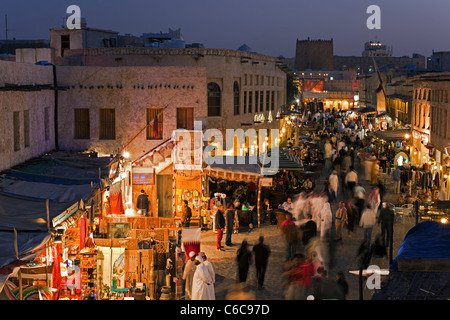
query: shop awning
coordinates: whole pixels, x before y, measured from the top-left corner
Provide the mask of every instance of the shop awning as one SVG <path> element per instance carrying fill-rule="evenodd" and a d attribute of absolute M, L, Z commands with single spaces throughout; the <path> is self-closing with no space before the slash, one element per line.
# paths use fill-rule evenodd
<path fill-rule="evenodd" d="M 401 141 L 406 140 L 405 135 L 407 134 L 411 135 L 411 129 L 394 129 L 396 130 L 376 131 L 374 132 L 377 137 L 386 141 L 390 142 Z"/>
<path fill-rule="evenodd" d="M 374 109 L 376 108 L 370 107 L 363 107 L 361 108 L 353 109 L 354 112 L 362 114 L 370 114 L 378 112 Z"/>
<path fill-rule="evenodd" d="M 266 161 L 272 160 L 263 167 L 261 159 L 264 161 L 264 156 L 258 157 L 260 156 L 225 156 L 221 157 L 221 161 L 215 161 L 220 163 L 208 164 L 204 170 L 208 174 L 226 179 L 235 180 L 256 180 L 260 177 L 274 175 L 281 170 L 292 171 L 303 171 L 304 169 L 302 161 L 297 157 L 288 153 L 289 152 L 280 151 L 277 158 L 266 157 Z"/>
<path fill-rule="evenodd" d="M 256 181 L 263 176 L 261 172 L 261 168 L 258 162 L 257 157 L 241 156 L 216 156 L 214 163 L 209 163 L 209 160 L 205 160 L 206 166 L 204 169 L 205 174 L 210 175 L 214 177 L 220 178 L 228 180 L 247 181 Z"/>

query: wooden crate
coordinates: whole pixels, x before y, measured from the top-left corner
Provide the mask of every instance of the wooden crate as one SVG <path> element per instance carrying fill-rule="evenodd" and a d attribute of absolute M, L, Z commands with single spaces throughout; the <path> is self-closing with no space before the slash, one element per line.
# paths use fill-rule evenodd
<path fill-rule="evenodd" d="M 94 237 L 94 242 L 96 246 L 105 247 L 111 247 L 112 245 L 112 239 L 95 238 Z"/>
<path fill-rule="evenodd" d="M 136 239 L 130 239 L 126 238 L 128 239 L 111 239 L 112 243 L 111 247 L 120 247 L 124 248 L 128 250 L 137 250 L 138 248 L 138 240 Z"/>
<path fill-rule="evenodd" d="M 174 228 L 176 227 L 175 220 L 174 218 L 159 218 L 159 227 L 162 228 Z"/>
<path fill-rule="evenodd" d="M 149 283 L 151 280 L 151 272 L 153 268 L 154 251 L 150 249 L 144 250 L 125 250 L 125 278 L 132 281 L 141 282 L 145 283 L 146 287 L 149 288 Z"/>

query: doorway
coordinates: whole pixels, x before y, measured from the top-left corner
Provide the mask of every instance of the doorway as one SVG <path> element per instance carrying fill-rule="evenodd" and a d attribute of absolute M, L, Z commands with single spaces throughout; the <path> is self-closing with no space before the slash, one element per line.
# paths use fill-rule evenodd
<path fill-rule="evenodd" d="M 157 175 L 157 195 L 158 213 L 158 217 L 173 217 L 173 206 L 172 199 L 173 201 L 172 188 L 173 182 L 172 175 Z"/>

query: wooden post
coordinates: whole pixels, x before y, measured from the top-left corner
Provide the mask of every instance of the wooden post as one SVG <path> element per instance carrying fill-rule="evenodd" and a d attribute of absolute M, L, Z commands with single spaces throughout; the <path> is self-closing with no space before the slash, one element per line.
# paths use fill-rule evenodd
<path fill-rule="evenodd" d="M 50 216 L 49 211 L 49 199 L 46 199 L 46 210 L 47 226 L 47 230 L 50 231 L 50 223 L 49 219 L 50 221 L 49 216 Z"/>
<path fill-rule="evenodd" d="M 19 267 L 18 275 L 19 281 L 19 300 L 22 300 L 23 299 L 22 294 L 23 294 L 22 279 L 21 267 Z"/>
<path fill-rule="evenodd" d="M 258 228 L 260 228 L 260 203 L 261 187 L 261 183 L 259 178 L 258 181 L 258 188 L 257 203 L 257 207 L 258 223 Z"/>

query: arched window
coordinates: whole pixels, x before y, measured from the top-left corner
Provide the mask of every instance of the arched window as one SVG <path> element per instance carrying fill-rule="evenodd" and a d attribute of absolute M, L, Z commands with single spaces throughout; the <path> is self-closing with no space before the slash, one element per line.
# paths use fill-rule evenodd
<path fill-rule="evenodd" d="M 236 82 L 234 82 L 233 90 L 234 104 L 234 115 L 239 115 L 240 113 L 240 97 L 239 84 Z"/>
<path fill-rule="evenodd" d="M 214 82 L 210 82 L 207 86 L 208 94 L 208 116 L 221 116 L 221 90 L 219 86 L 215 83 Z"/>

